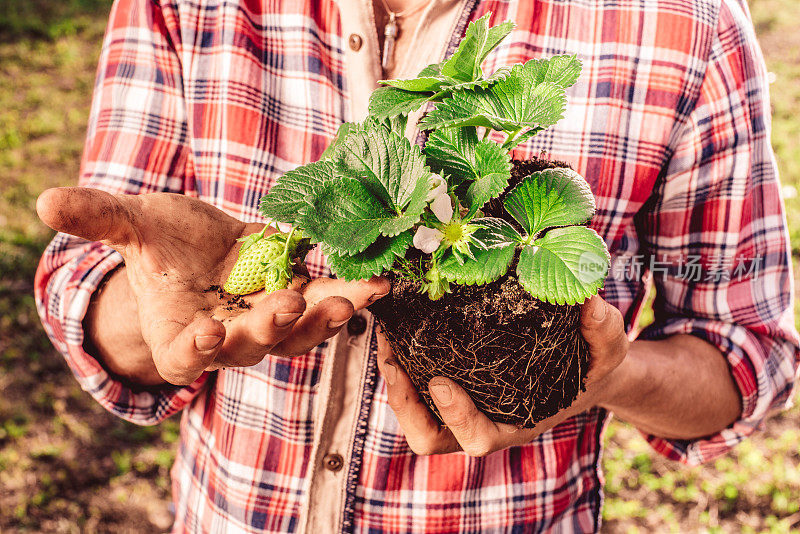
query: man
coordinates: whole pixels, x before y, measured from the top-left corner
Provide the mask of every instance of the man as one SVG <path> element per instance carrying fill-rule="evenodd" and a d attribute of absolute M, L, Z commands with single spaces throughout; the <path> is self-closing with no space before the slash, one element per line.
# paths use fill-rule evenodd
<path fill-rule="evenodd" d="M 424 532 L 527 531 L 593 531 L 599 527 L 602 482 L 599 467 L 602 433 L 609 409 L 642 429 L 658 452 L 692 464 L 718 456 L 753 431 L 769 412 L 789 400 L 798 359 L 798 338 L 793 326 L 788 241 L 770 140 L 766 74 L 743 0 L 621 3 L 601 0 L 469 0 L 260 2 L 117 0 L 101 57 L 80 185 L 106 191 L 67 188 L 44 192 L 37 205 L 42 220 L 60 231 L 42 259 L 36 282 L 38 305 L 46 329 L 85 389 L 113 413 L 140 424 L 154 424 L 182 409 L 181 444 L 173 473 L 177 531 Z M 590 182 L 599 207 L 592 225 L 604 236 L 617 265 L 642 257 L 653 260 L 644 276 L 611 276 L 603 294 L 583 306 L 582 331 L 591 348 L 592 365 L 587 391 L 570 408 L 530 430 L 490 423 L 455 383 L 436 377 L 430 385 L 447 426 L 437 425 L 389 353 L 364 307 L 390 290 L 382 278 L 350 284 L 330 279 L 319 249 L 308 255 L 309 285 L 249 299 L 252 308 L 240 314 L 208 288 L 221 283 L 236 257 L 236 239 L 264 227 L 256 206 L 277 175 L 319 157 L 341 122 L 363 118 L 369 93 L 380 78 L 412 75 L 451 52 L 469 21 L 491 11 L 493 23 L 513 19 L 518 28 L 486 62 L 485 69 L 558 53 L 574 53 L 584 62 L 583 76 L 570 91 L 566 118 L 516 151 L 518 159 L 542 152 L 568 162 Z M 630 344 L 624 330 L 635 326 L 648 275 L 657 289 L 656 323 Z M 381 58 L 383 27 L 392 11 L 401 28 L 391 61 Z M 687 260 L 705 266 L 699 278 L 680 272 Z M 718 268 L 742 260 L 749 267 L 735 277 Z"/>

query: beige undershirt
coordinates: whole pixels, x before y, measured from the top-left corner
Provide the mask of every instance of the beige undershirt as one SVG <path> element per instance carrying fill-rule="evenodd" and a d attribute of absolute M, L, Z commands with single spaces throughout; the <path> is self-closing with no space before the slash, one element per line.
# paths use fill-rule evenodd
<path fill-rule="evenodd" d="M 314 412 L 314 444 L 306 478 L 307 499 L 301 510 L 299 532 L 318 534 L 334 532 L 341 522 L 346 495 L 345 488 L 361 395 L 369 350 L 368 341 L 374 319 L 365 311 L 360 311 L 367 319 L 367 330 L 360 335 L 350 336 L 345 328 L 332 340 L 324 361 Z M 413 18 L 400 21 L 400 33 L 396 45 L 395 65 L 392 72 L 384 74 L 381 67 L 379 41 L 376 29 L 372 0 L 336 0 L 341 12 L 342 42 L 345 52 L 348 107 L 347 121 L 359 122 L 367 116 L 369 96 L 378 85 L 378 80 L 390 77 L 399 78 L 413 77 L 428 64 L 442 62 L 448 42 L 463 8 L 464 0 L 434 0 Z M 345 462 L 337 472 L 325 467 L 327 456 L 339 454 Z M 413 141 L 419 131 L 414 127 L 421 111 L 410 117 L 406 135 Z M 362 42 L 360 48 L 350 47 L 351 37 Z"/>

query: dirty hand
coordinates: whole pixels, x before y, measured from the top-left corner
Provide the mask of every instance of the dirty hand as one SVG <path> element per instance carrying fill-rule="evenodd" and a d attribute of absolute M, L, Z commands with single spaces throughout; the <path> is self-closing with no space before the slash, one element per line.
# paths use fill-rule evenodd
<path fill-rule="evenodd" d="M 324 278 L 266 295 L 261 291 L 245 298 L 251 309 L 234 309 L 209 288 L 213 285 L 222 286 L 238 255 L 238 238 L 261 230 L 264 224 L 244 224 L 205 202 L 179 194 L 157 193 L 138 195 L 114 195 L 95 189 L 71 187 L 46 190 L 37 200 L 37 210 L 41 219 L 51 228 L 93 241 L 99 241 L 117 250 L 125 260 L 124 269 L 134 304 L 134 323 L 137 315 L 147 361 L 153 371 L 139 383 L 157 383 L 163 380 L 175 384 L 190 384 L 204 371 L 226 366 L 247 366 L 257 364 L 267 354 L 287 356 L 300 355 L 337 333 L 356 310 L 388 293 L 390 284 L 382 278 L 350 283 Z M 112 302 L 108 316 L 117 313 Z M 110 316 L 105 322 L 122 319 Z"/>
<path fill-rule="evenodd" d="M 539 423 L 533 429 L 523 429 L 513 425 L 492 422 L 488 417 L 478 410 L 464 389 L 445 377 L 434 377 L 429 384 L 429 389 L 445 424 L 440 424 L 421 399 L 409 378 L 392 355 L 386 340 L 381 337 L 379 342 L 378 365 L 387 385 L 388 401 L 396 416 L 411 450 L 420 455 L 443 454 L 461 450 L 472 456 L 479 457 L 513 446 L 523 445 L 570 417 L 602 403 L 605 393 L 616 389 L 614 371 L 627 355 L 629 345 L 620 312 L 599 297 L 593 297 L 582 306 L 581 331 L 590 348 L 591 364 L 586 383 L 587 390 L 578 396 L 570 407 Z"/>

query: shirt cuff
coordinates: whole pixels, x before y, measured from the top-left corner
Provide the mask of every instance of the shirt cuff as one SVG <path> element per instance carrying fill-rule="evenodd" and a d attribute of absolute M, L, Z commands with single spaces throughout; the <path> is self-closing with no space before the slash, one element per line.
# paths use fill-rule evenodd
<path fill-rule="evenodd" d="M 759 428 L 767 416 L 791 403 L 796 366 L 796 347 L 793 341 L 778 336 L 769 338 L 757 334 L 742 326 L 717 321 L 692 318 L 675 318 L 658 325 L 652 325 L 642 332 L 639 339 L 660 339 L 677 334 L 695 335 L 718 348 L 726 358 L 733 378 L 742 398 L 742 413 L 739 419 L 727 428 L 711 436 L 690 440 L 667 439 L 651 435 L 645 435 L 646 439 L 656 451 L 670 459 L 690 465 L 697 465 L 714 459 L 724 454 Z"/>
<path fill-rule="evenodd" d="M 48 268 L 54 257 L 63 256 L 66 251 L 63 242 L 76 239 L 58 235 L 43 256 L 37 273 L 36 290 L 37 304 L 46 332 L 55 346 L 63 355 L 81 387 L 108 411 L 130 422 L 142 425 L 157 424 L 182 409 L 194 399 L 207 381 L 210 373 L 204 373 L 193 383 L 187 386 L 166 385 L 161 387 L 135 388 L 121 381 L 106 371 L 98 361 L 83 349 L 84 337 L 83 321 L 92 296 L 106 276 L 122 263 L 122 257 L 114 250 L 99 243 L 84 243 L 80 250 L 75 251 L 75 242 L 67 245 L 76 255 L 59 267 L 52 269 Z"/>

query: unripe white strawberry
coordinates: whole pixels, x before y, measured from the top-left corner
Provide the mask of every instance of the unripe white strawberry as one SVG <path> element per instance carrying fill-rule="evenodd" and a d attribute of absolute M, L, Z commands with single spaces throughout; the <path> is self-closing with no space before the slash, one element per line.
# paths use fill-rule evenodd
<path fill-rule="evenodd" d="M 283 268 L 276 266 L 267 269 L 263 276 L 264 284 L 264 291 L 267 293 L 287 288 L 291 279 L 291 271 L 287 266 Z"/>
<path fill-rule="evenodd" d="M 266 227 L 260 232 L 240 239 L 243 243 L 236 262 L 223 287 L 228 293 L 244 295 L 264 289 L 268 293 L 287 287 L 292 279 L 291 263 L 294 257 L 304 256 L 309 249 L 309 239 L 300 232 L 293 230 L 288 233 L 278 232 L 265 236 Z"/>
<path fill-rule="evenodd" d="M 226 292 L 233 294 L 249 294 L 265 288 L 265 278 L 266 264 L 268 264 L 284 252 L 285 243 L 283 239 L 262 238 L 249 242 L 245 242 L 240 250 L 237 260 L 223 287 Z"/>

